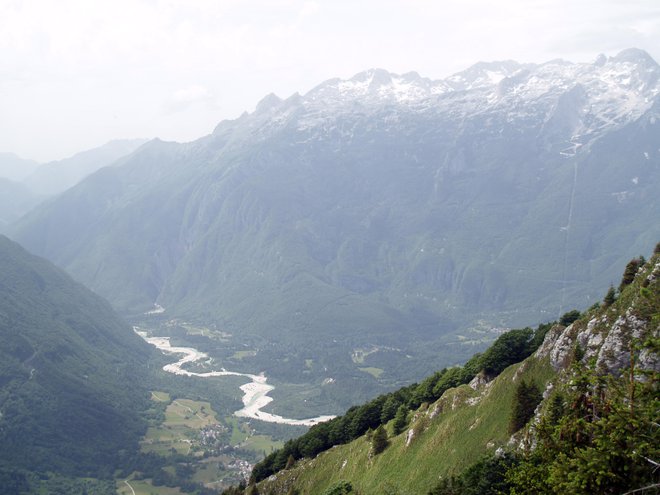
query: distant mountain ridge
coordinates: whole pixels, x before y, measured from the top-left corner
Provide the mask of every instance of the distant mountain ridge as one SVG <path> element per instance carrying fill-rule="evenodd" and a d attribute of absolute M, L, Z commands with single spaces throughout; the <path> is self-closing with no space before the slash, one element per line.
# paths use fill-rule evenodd
<path fill-rule="evenodd" d="M 91 173 L 120 159 L 129 154 L 147 141 L 140 139 L 132 140 L 114 140 L 100 147 L 81 152 L 68 158 L 39 165 L 35 162 L 21 159 L 12 153 L 0 153 L 0 233 L 4 233 L 8 226 L 30 210 L 49 197 L 57 194 L 72 186 Z"/>
<path fill-rule="evenodd" d="M 431 81 L 412 73 L 400 76 L 381 70 L 366 71 L 347 81 L 332 79 L 306 93 L 282 100 L 272 94 L 261 101 L 255 112 L 219 124 L 212 134 L 186 145 L 152 140 L 125 159 L 120 166 L 100 170 L 47 205 L 32 212 L 14 226 L 12 236 L 35 253 L 46 256 L 126 312 L 144 312 L 157 302 L 171 315 L 213 322 L 233 332 L 291 342 L 307 339 L 327 350 L 327 341 L 356 348 L 377 342 L 402 350 L 412 342 L 425 342 L 459 329 L 514 325 L 550 319 L 572 307 L 590 305 L 631 256 L 648 251 L 660 234 L 660 97 L 659 66 L 643 52 L 634 49 L 584 65 L 555 60 L 544 64 L 482 63 L 442 81 Z"/>
<path fill-rule="evenodd" d="M 147 141 L 146 139 L 125 139 L 111 141 L 101 146 L 78 153 L 65 159 L 42 164 L 22 181 L 35 193 L 41 195 L 53 195 L 59 193 L 72 186 L 88 175 L 105 166 L 109 165 L 132 152 Z"/>

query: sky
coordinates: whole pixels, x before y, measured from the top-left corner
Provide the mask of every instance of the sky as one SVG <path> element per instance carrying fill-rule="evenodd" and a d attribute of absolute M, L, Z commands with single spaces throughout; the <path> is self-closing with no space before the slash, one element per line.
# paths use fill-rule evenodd
<path fill-rule="evenodd" d="M 521 62 L 542 62 L 557 58 L 578 62 L 592 62 L 599 54 L 614 55 L 623 48 L 640 47 L 660 62 L 660 0 L 641 0 L 219 0 L 0 0 L 0 150 L 42 162 L 60 159 L 119 138 L 157 138 L 186 142 L 210 133 L 220 120 L 236 118 L 245 111 L 252 111 L 259 100 L 272 91 L 281 97 L 308 91 L 325 80 L 335 77 L 349 78 L 356 73 L 376 67 L 399 73 L 415 71 L 434 80 L 446 77 L 477 62 L 511 59 Z"/>

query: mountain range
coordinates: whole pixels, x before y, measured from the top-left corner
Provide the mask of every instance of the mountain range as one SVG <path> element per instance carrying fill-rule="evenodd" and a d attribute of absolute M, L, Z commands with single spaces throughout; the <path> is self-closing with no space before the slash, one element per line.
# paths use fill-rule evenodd
<path fill-rule="evenodd" d="M 304 95 L 264 97 L 254 112 L 219 124 L 212 134 L 187 144 L 151 140 L 111 168 L 104 168 L 22 218 L 11 229 L 11 236 L 30 250 L 53 261 L 126 314 L 143 313 L 157 303 L 166 308 L 166 315 L 202 321 L 263 344 L 286 343 L 279 359 L 297 367 L 305 356 L 286 361 L 292 346 L 325 354 L 335 347 L 346 360 L 352 350 L 387 345 L 398 363 L 409 363 L 413 344 L 435 342 L 450 334 L 455 343 L 482 339 L 484 330 L 552 319 L 569 309 L 594 303 L 630 257 L 649 250 L 660 234 L 660 95 L 660 66 L 643 51 L 632 49 L 588 63 L 573 64 L 559 59 L 542 64 L 480 63 L 445 80 L 431 81 L 413 73 L 397 75 L 375 68 L 346 80 L 330 79 Z M 458 345 L 446 352 L 456 360 L 466 359 L 475 349 Z M 433 366 L 456 362 L 445 356 Z M 448 349 L 446 339 L 434 349 Z M 320 371 L 319 380 L 331 372 Z"/>
<path fill-rule="evenodd" d="M 568 471 L 560 450 L 584 418 L 570 415 L 585 404 L 601 408 L 592 423 L 605 431 L 596 444 L 653 431 L 633 449 L 595 446 L 593 455 L 615 475 L 627 463 L 642 474 L 636 481 L 657 482 L 641 457 L 656 458 L 657 430 L 648 420 L 657 409 L 657 348 L 660 253 L 629 262 L 619 288 L 601 299 L 607 286 L 619 283 L 621 269 L 631 257 L 651 251 L 660 234 L 660 66 L 643 51 L 632 49 L 588 63 L 521 64 L 513 61 L 482 63 L 440 81 L 373 68 L 346 80 L 330 79 L 303 95 L 265 97 L 253 112 L 220 123 L 211 134 L 190 143 L 119 141 L 0 184 L 0 213 L 13 240 L 0 238 L 0 492 L 114 493 L 118 487 L 135 492 L 128 479 L 154 487 L 163 480 L 192 482 L 216 460 L 206 462 L 205 450 L 191 450 L 199 431 L 186 431 L 183 452 L 147 450 L 173 413 L 168 408 L 184 397 L 212 412 L 217 446 L 235 451 L 235 432 L 263 441 L 264 450 L 287 437 L 285 425 L 243 424 L 230 414 L 239 406 L 239 381 L 161 374 L 164 363 L 121 317 L 207 360 L 194 366 L 252 374 L 274 386 L 264 412 L 290 417 L 348 411 L 269 454 L 252 473 L 265 493 L 350 493 L 354 488 L 365 493 L 451 493 L 471 471 L 485 469 L 484 480 L 500 468 L 502 448 L 515 463 L 518 487 Z M 552 459 L 523 458 L 527 442 L 543 442 Z M 509 420 L 520 401 L 534 402 L 512 428 Z M 534 429 L 554 414 L 547 438 Z M 629 379 L 597 386 L 626 369 Z M 582 481 L 561 481 L 568 494 Z M 600 480 L 586 462 L 580 473 Z M 484 452 L 492 464 L 475 468 Z M 656 373 L 636 386 L 634 378 Z M 193 408 L 173 419 L 191 418 Z M 533 323 L 538 328 L 504 329 Z M 190 483 L 189 490 L 214 490 Z"/>
<path fill-rule="evenodd" d="M 11 153 L 0 153 L 0 232 L 4 232 L 9 225 L 49 197 L 56 195 L 74 185 L 88 175 L 105 166 L 109 165 L 132 152 L 147 141 L 140 139 L 132 140 L 115 140 L 99 147 L 78 153 L 66 159 L 45 163 L 40 165 L 33 161 L 22 159 Z"/>

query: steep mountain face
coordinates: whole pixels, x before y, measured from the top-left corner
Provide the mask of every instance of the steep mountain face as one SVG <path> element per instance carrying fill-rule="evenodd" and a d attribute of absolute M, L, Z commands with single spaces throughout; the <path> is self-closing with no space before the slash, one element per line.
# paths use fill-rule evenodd
<path fill-rule="evenodd" d="M 585 465 L 608 480 L 594 490 L 593 481 L 586 476 L 580 489 L 563 490 L 552 483 L 569 483 L 568 478 L 552 481 L 538 463 L 532 474 L 547 491 L 518 489 L 514 493 L 622 493 L 621 488 L 630 490 L 655 484 L 658 480 L 652 461 L 658 456 L 657 392 L 660 363 L 658 340 L 660 336 L 660 243 L 653 257 L 637 270 L 634 280 L 624 287 L 617 300 L 586 311 L 579 319 L 567 326 L 556 324 L 546 334 L 542 344 L 530 357 L 505 369 L 494 380 L 480 373 L 470 383 L 447 390 L 439 399 L 407 412 L 402 431 L 394 431 L 396 420 L 386 422 L 388 442 L 383 452 L 375 452 L 375 433 L 365 435 L 349 443 L 332 448 L 318 455 L 300 459 L 261 481 L 258 492 L 275 494 L 296 493 L 417 493 L 460 494 L 493 493 L 483 488 L 498 479 L 483 474 L 471 485 L 431 491 L 442 480 L 462 473 L 487 455 L 509 467 L 532 457 L 539 432 L 561 423 L 558 417 L 548 421 L 548 415 L 563 414 L 568 417 L 583 406 L 599 414 L 579 416 L 577 431 L 566 420 L 564 436 L 581 435 L 582 443 L 562 455 L 575 460 L 582 449 L 588 453 L 572 465 L 572 470 L 583 475 Z M 599 426 L 605 437 L 616 437 L 616 420 L 605 416 L 613 410 L 630 416 L 632 430 L 640 432 L 641 440 L 632 438 L 613 452 L 599 443 L 603 440 L 589 441 L 588 434 L 596 435 L 589 425 L 605 419 Z M 533 404 L 526 428 L 510 430 L 512 412 L 517 401 L 516 392 L 523 382 L 537 386 L 539 403 Z M 561 393 L 574 393 L 583 388 L 585 392 L 582 404 Z M 333 433 L 321 425 L 314 428 L 320 437 Z M 499 493 L 510 493 L 501 472 Z M 639 379 L 637 394 L 632 393 L 631 375 Z M 549 412 L 563 402 L 563 413 Z M 645 415 L 642 406 L 651 404 L 651 415 Z M 652 395 L 641 398 L 642 386 Z M 622 387 L 624 398 L 617 394 L 616 387 Z M 563 437 L 559 436 L 553 439 L 558 444 Z M 515 456 L 525 452 L 522 461 Z M 626 461 L 626 468 L 615 465 Z M 597 397 L 606 398 L 600 405 Z"/>
<path fill-rule="evenodd" d="M 33 193 L 46 196 L 55 195 L 74 185 L 88 175 L 103 167 L 109 165 L 132 152 L 148 140 L 134 139 L 132 140 L 115 140 L 97 148 L 85 151 L 68 158 L 43 164 L 26 177 L 23 182 L 28 186 Z"/>
<path fill-rule="evenodd" d="M 589 305 L 618 274 L 619 267 L 632 256 L 648 251 L 660 234 L 660 96 L 660 67 L 642 51 L 630 50 L 588 65 L 554 61 L 539 65 L 510 62 L 482 63 L 443 81 L 431 81 L 413 73 L 398 76 L 382 70 L 367 71 L 347 80 L 329 80 L 306 94 L 282 100 L 272 94 L 260 102 L 255 112 L 218 125 L 213 134 L 188 145 L 153 141 L 129 156 L 120 166 L 102 170 L 20 221 L 11 234 L 35 253 L 48 257 L 124 311 L 142 312 L 158 301 L 169 313 L 215 322 L 231 331 L 283 339 L 289 335 L 327 343 L 337 339 L 357 345 L 372 342 L 400 346 L 411 340 L 428 340 L 454 329 L 478 325 L 517 324 L 549 319 L 570 308 Z"/>
<path fill-rule="evenodd" d="M 57 473 L 69 476 L 90 476 L 110 477 L 121 452 L 129 453 L 137 449 L 137 442 L 145 427 L 140 414 L 149 400 L 142 384 L 145 376 L 144 360 L 153 351 L 113 312 L 110 305 L 48 262 L 32 255 L 5 237 L 0 236 L 0 403 L 0 475 L 5 489 L 17 494 L 5 485 L 7 472 L 15 482 L 25 472 Z"/>

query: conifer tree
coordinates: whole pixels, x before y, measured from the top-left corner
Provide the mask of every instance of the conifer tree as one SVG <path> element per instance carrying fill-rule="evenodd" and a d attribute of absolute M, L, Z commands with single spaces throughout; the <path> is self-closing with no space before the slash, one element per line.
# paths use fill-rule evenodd
<path fill-rule="evenodd" d="M 514 433 L 520 429 L 532 418 L 536 407 L 542 399 L 542 395 L 537 386 L 533 383 L 528 383 L 522 379 L 517 386 L 515 391 L 513 408 L 510 420 L 510 433 Z"/>
<path fill-rule="evenodd" d="M 616 298 L 616 294 L 615 290 L 613 286 L 610 286 L 610 287 L 604 298 L 603 303 L 606 308 L 610 306 L 615 302 Z"/>

